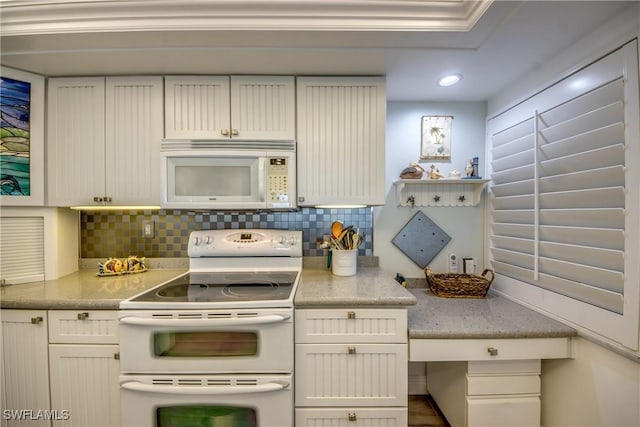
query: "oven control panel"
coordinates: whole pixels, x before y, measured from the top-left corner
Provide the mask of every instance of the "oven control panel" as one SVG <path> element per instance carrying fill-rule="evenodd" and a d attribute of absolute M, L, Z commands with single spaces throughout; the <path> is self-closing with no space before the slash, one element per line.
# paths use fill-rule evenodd
<path fill-rule="evenodd" d="M 302 257 L 302 232 L 297 230 L 251 229 L 237 229 L 235 230 L 201 230 L 191 232 L 188 245 L 188 254 L 190 258 L 203 257 L 224 257 L 261 256 L 279 256 Z"/>

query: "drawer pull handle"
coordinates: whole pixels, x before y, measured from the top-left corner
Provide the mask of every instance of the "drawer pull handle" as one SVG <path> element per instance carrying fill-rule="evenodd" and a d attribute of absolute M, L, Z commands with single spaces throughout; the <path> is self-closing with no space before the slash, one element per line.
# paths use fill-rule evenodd
<path fill-rule="evenodd" d="M 82 312 L 77 314 L 77 319 L 80 320 L 85 320 L 89 318 L 89 313 L 87 312 Z"/>
<path fill-rule="evenodd" d="M 352 311 L 349 311 L 347 314 L 347 318 L 352 320 L 356 318 L 356 313 Z"/>
<path fill-rule="evenodd" d="M 120 354 L 121 353 L 117 352 L 112 356 L 114 356 L 114 360 L 120 360 Z"/>
<path fill-rule="evenodd" d="M 356 421 L 357 419 L 357 417 L 355 413 L 351 412 L 349 413 L 348 414 L 348 421 Z"/>
<path fill-rule="evenodd" d="M 351 346 L 347 349 L 348 351 L 348 355 L 349 353 L 351 355 L 356 354 L 356 348 L 352 346 Z"/>
<path fill-rule="evenodd" d="M 35 325 L 39 324 L 43 322 L 43 317 L 37 316 L 39 317 L 35 317 L 31 318 L 31 324 L 35 324 Z"/>
<path fill-rule="evenodd" d="M 489 347 L 487 350 L 490 356 L 497 356 L 498 354 L 498 349 L 493 347 Z"/>

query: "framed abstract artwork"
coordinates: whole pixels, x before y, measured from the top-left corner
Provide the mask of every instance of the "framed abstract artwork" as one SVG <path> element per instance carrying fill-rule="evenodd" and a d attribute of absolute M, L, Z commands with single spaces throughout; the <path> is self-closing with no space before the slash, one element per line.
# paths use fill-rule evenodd
<path fill-rule="evenodd" d="M 0 205 L 5 206 L 44 206 L 44 77 L 0 66 Z"/>
<path fill-rule="evenodd" d="M 421 124 L 421 145 L 420 160 L 451 160 L 451 136 L 453 116 L 423 116 Z"/>

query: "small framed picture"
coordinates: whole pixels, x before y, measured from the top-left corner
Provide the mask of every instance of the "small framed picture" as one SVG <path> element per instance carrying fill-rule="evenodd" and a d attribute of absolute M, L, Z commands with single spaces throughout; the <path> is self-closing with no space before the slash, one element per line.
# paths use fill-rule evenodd
<path fill-rule="evenodd" d="M 451 136 L 453 116 L 423 116 L 421 124 L 421 145 L 420 160 L 451 160 Z"/>

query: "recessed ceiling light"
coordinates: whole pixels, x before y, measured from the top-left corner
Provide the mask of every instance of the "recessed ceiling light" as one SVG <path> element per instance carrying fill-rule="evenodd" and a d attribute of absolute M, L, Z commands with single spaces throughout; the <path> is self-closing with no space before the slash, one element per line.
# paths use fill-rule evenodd
<path fill-rule="evenodd" d="M 442 87 L 452 86 L 453 85 L 457 83 L 462 79 L 462 75 L 460 74 L 452 74 L 441 77 L 438 81 L 438 85 Z"/>

